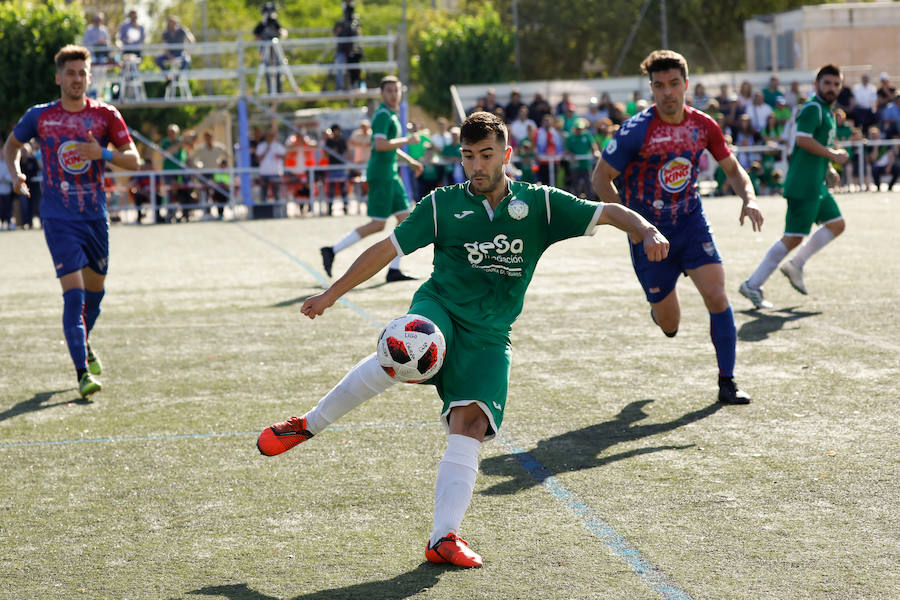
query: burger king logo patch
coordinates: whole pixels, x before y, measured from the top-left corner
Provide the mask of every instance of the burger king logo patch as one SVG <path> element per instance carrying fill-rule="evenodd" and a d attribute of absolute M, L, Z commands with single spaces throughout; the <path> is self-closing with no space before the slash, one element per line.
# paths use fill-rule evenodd
<path fill-rule="evenodd" d="M 91 161 L 87 159 L 83 159 L 76 149 L 76 141 L 71 140 L 61 143 L 57 151 L 59 163 L 66 172 L 72 174 L 80 174 L 86 172 L 91 165 Z"/>
<path fill-rule="evenodd" d="M 659 181 L 665 191 L 672 193 L 676 193 L 682 190 L 688 185 L 691 176 L 692 164 L 687 158 L 681 157 L 676 157 L 667 162 L 660 170 L 658 175 Z"/>

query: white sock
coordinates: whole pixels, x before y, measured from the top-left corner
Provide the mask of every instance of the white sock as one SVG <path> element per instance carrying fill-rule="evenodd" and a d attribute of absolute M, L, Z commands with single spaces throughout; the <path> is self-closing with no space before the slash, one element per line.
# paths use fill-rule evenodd
<path fill-rule="evenodd" d="M 782 241 L 779 240 L 770 247 L 762 261 L 754 272 L 747 281 L 748 286 L 755 289 L 760 289 L 777 267 L 780 262 L 785 258 L 789 251 Z"/>
<path fill-rule="evenodd" d="M 389 269 L 395 269 L 399 270 L 400 266 L 400 264 L 401 256 L 397 256 L 390 262 L 389 267 Z"/>
<path fill-rule="evenodd" d="M 447 448 L 439 465 L 435 488 L 434 513 L 434 526 L 429 542 L 429 547 L 450 532 L 458 533 L 464 516 L 472 497 L 478 466 L 478 456 L 482 443 L 474 438 L 458 434 L 451 434 L 448 438 Z"/>
<path fill-rule="evenodd" d="M 307 429 L 314 434 L 320 433 L 334 422 L 367 400 L 388 389 L 395 382 L 381 367 L 374 352 L 361 361 L 350 370 L 344 378 L 305 415 L 307 422 Z"/>
<path fill-rule="evenodd" d="M 342 250 L 354 244 L 362 239 L 359 233 L 355 229 L 348 234 L 338 242 L 332 246 L 332 251 L 336 254 Z"/>
<path fill-rule="evenodd" d="M 836 237 L 829 228 L 823 226 L 818 229 L 805 243 L 801 245 L 791 262 L 798 268 L 802 269 L 805 264 L 812 255 L 820 250 Z"/>

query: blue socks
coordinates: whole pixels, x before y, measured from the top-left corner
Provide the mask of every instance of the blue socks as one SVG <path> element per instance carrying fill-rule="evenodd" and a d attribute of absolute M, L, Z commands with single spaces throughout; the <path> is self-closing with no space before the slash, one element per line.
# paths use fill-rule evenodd
<path fill-rule="evenodd" d="M 101 311 L 100 304 L 106 290 L 96 292 L 85 290 L 84 324 L 86 329 L 86 335 L 89 336 Z"/>
<path fill-rule="evenodd" d="M 87 369 L 86 337 L 87 333 L 83 316 L 85 305 L 85 289 L 71 289 L 63 293 L 64 304 L 63 317 L 63 328 L 70 355 L 77 371 Z M 99 306 L 97 312 L 99 315 Z"/>
<path fill-rule="evenodd" d="M 715 348 L 720 377 L 732 377 L 736 360 L 736 349 L 737 333 L 732 308 L 730 304 L 725 311 L 718 313 L 710 313 L 710 331 L 712 342 Z"/>

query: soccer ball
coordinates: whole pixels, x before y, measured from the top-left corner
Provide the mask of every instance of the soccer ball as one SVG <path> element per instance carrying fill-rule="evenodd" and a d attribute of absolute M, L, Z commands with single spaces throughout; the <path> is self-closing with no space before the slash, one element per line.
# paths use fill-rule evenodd
<path fill-rule="evenodd" d="M 407 314 L 391 321 L 382 331 L 379 337 L 377 347 L 377 356 L 380 364 L 387 374 L 397 381 L 413 383 L 424 381 L 434 376 L 441 369 L 446 351 L 446 343 L 443 335 L 431 319 L 415 314 Z"/>

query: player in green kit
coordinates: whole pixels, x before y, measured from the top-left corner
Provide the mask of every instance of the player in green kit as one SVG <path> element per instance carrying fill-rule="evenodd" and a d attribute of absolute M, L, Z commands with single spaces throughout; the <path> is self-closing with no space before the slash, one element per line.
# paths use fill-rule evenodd
<path fill-rule="evenodd" d="M 831 63 L 820 68 L 816 77 L 816 94 L 800 108 L 796 117 L 796 144 L 791 156 L 784 187 L 784 195 L 787 201 L 786 223 L 783 237 L 772 245 L 755 271 L 740 287 L 739 292 L 751 301 L 756 308 L 771 308 L 772 304 L 764 299 L 762 286 L 790 251 L 800 246 L 794 258 L 783 264 L 780 270 L 799 293 L 808 294 L 803 279 L 803 267 L 810 257 L 844 231 L 845 223 L 836 201 L 827 189 L 826 180 L 836 184 L 840 178 L 830 163 L 846 164 L 849 154 L 843 149 L 834 148 L 836 126 L 832 107 L 842 86 L 842 76 L 839 68 Z M 814 223 L 823 225 L 801 246 L 802 239 L 809 234 Z"/>
<path fill-rule="evenodd" d="M 469 181 L 435 190 L 421 201 L 409 218 L 395 228 L 390 237 L 371 246 L 325 292 L 307 299 L 300 310 L 311 319 L 320 315 L 348 291 L 375 275 L 394 258 L 433 244 L 433 273 L 412 298 L 410 312 L 430 318 L 441 330 L 448 346 L 442 368 L 431 380 L 443 402 L 442 421 L 449 433 L 447 448 L 438 469 L 435 491 L 433 530 L 425 548 L 427 561 L 467 567 L 480 567 L 483 561 L 459 536 L 460 525 L 471 500 L 482 442 L 495 436 L 503 420 L 511 357 L 510 328 L 522 309 L 524 296 L 538 260 L 549 245 L 567 238 L 593 234 L 597 225 L 609 224 L 627 232 L 634 243 L 641 243 L 651 260 L 661 260 L 668 254 L 668 241 L 645 219 L 624 206 L 586 201 L 554 188 L 510 181 L 503 173 L 512 153 L 503 121 L 490 112 L 475 112 L 461 126 L 462 164 Z M 256 443 L 262 454 L 277 455 L 314 436 L 363 402 L 386 390 L 396 382 L 384 372 L 374 353 L 360 362 L 311 411 L 264 429 Z"/>
<path fill-rule="evenodd" d="M 401 136 L 402 128 L 397 114 L 402 96 L 402 85 L 397 77 L 387 76 L 382 79 L 380 86 L 383 101 L 376 110 L 372 118 L 372 152 L 367 166 L 366 177 L 369 185 L 367 214 L 372 221 L 355 229 L 335 244 L 320 248 L 325 272 L 330 278 L 335 254 L 368 236 L 383 230 L 389 217 L 396 216 L 399 225 L 409 215 L 410 205 L 404 184 L 398 173 L 397 160 L 398 155 L 413 167 L 416 176 L 420 175 L 423 169 L 421 163 L 399 149 L 402 145 L 419 143 L 419 135 Z M 387 282 L 414 279 L 400 272 L 400 255 L 390 263 L 387 275 Z"/>

